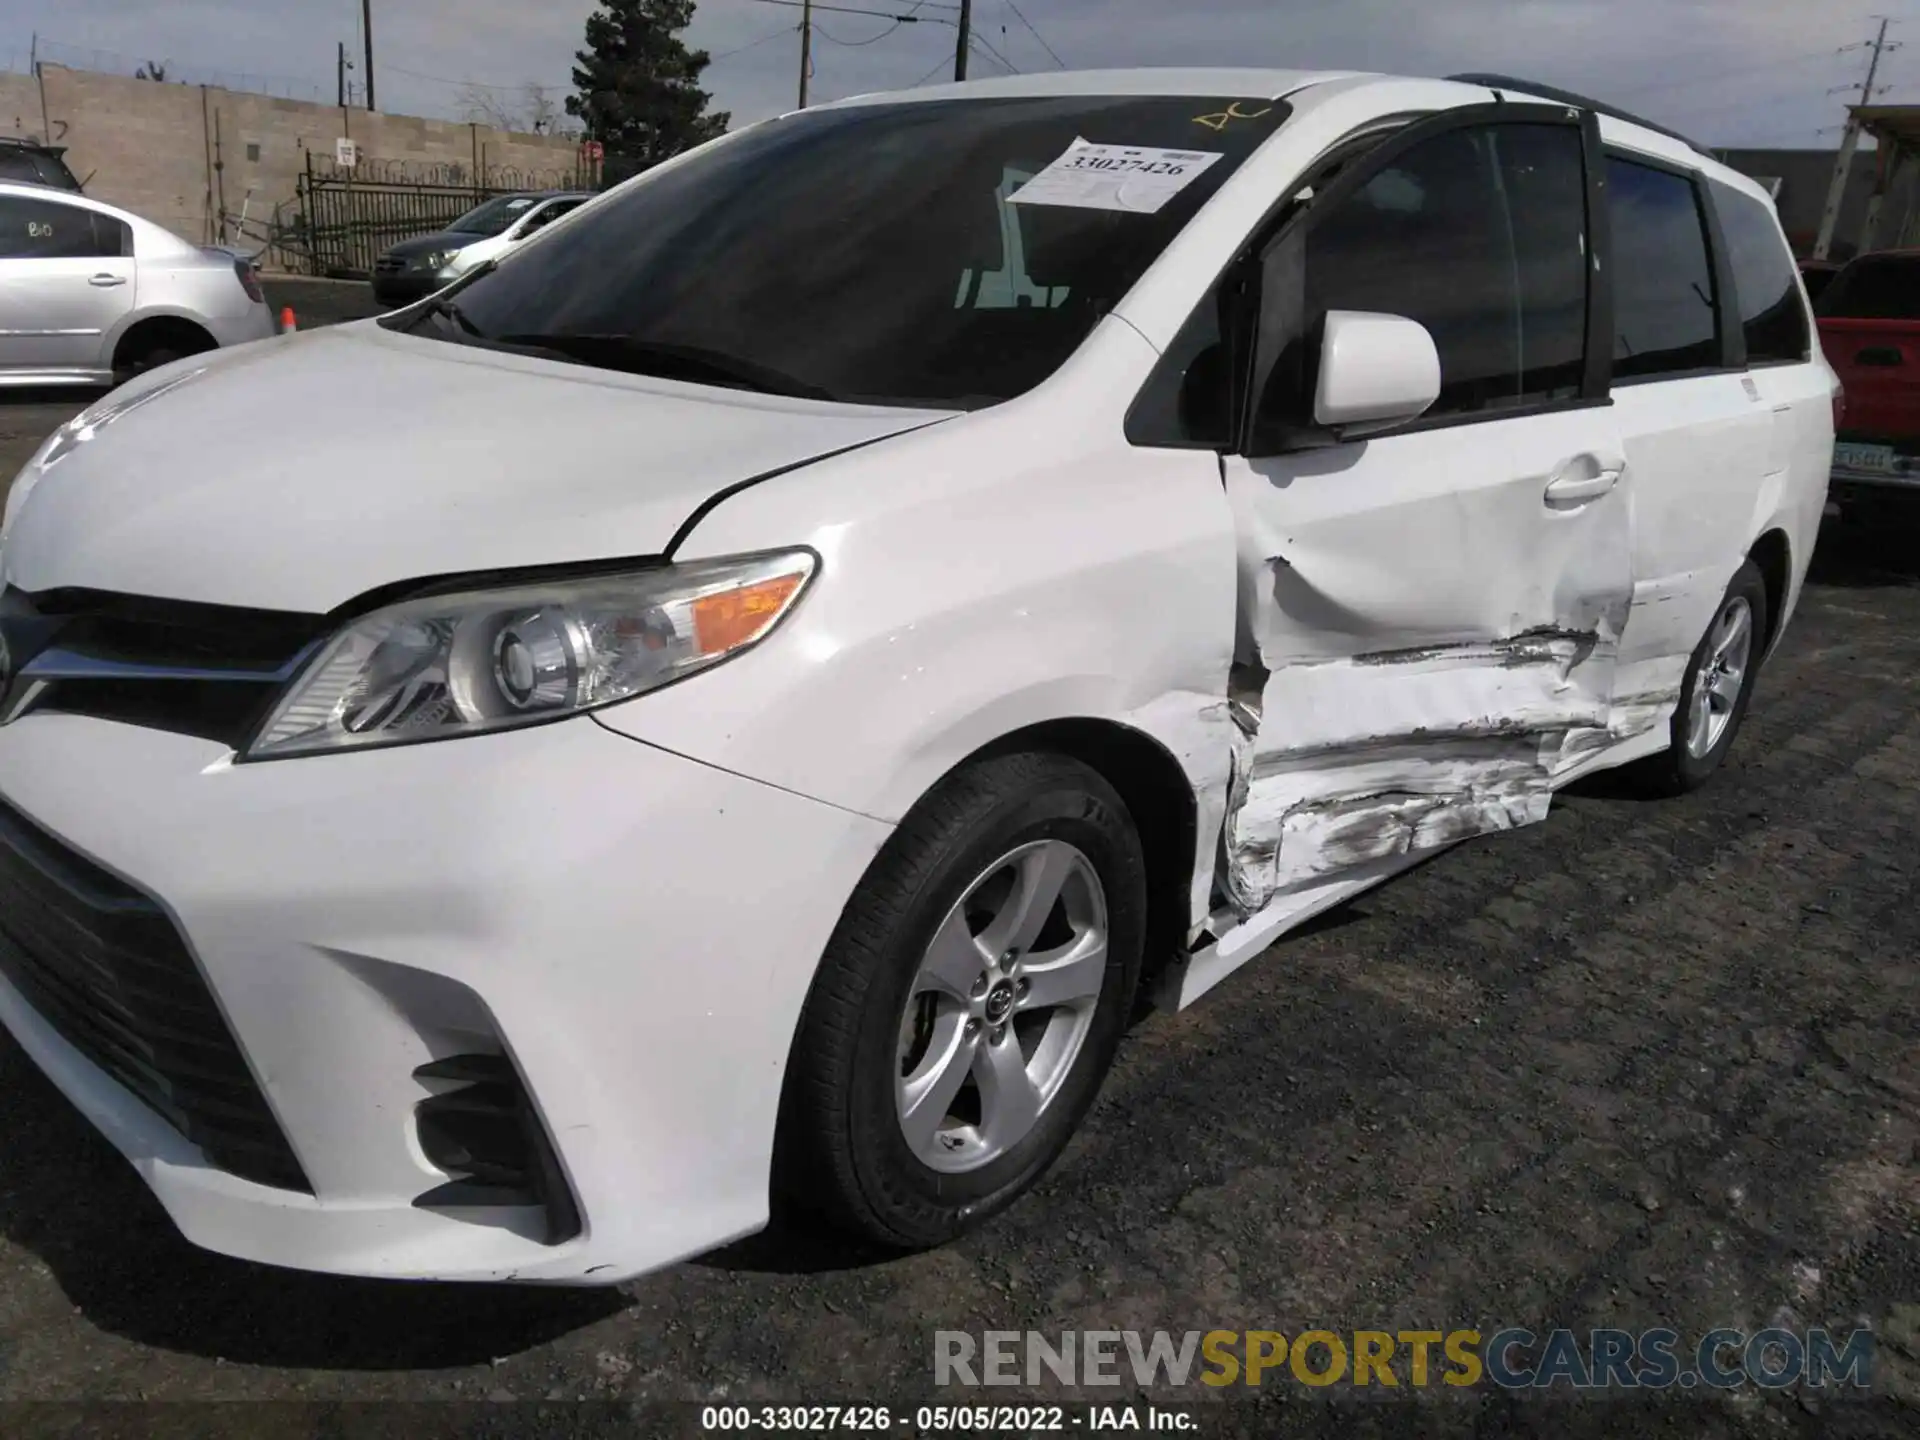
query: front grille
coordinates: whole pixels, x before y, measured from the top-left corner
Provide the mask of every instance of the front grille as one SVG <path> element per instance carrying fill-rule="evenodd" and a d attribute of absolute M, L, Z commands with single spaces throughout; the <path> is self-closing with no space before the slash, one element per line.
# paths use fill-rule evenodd
<path fill-rule="evenodd" d="M 392 274 L 401 272 L 405 269 L 406 261 L 402 258 L 391 256 L 383 256 L 377 260 L 374 268 L 377 274 Z"/>
<path fill-rule="evenodd" d="M 200 1149 L 212 1165 L 265 1186 L 311 1193 L 311 1186 L 271 1111 L 179 932 L 155 901 L 79 855 L 0 801 L 0 972 L 68 1042 Z"/>
<path fill-rule="evenodd" d="M 14 686 L 0 705 L 0 723 L 34 711 L 78 714 L 211 739 L 238 749 L 310 647 L 331 628 L 324 617 L 178 602 L 74 590 L 28 594 L 13 589 L 0 596 L 0 621 L 15 668 Z"/>

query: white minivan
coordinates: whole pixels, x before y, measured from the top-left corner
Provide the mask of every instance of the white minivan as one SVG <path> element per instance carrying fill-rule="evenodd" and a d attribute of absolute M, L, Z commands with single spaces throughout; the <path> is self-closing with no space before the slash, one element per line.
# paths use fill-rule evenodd
<path fill-rule="evenodd" d="M 937 1245 L 1006 1206 L 1048 1169 L 1088 1110 L 1140 997 L 1185 1007 L 1296 924 L 1460 839 L 1537 823 L 1569 780 L 1632 761 L 1654 790 L 1685 791 L 1719 767 L 1800 592 L 1824 504 L 1836 389 L 1766 193 L 1680 139 L 1578 98 L 1511 81 L 1231 70 L 1029 75 L 841 102 L 749 127 L 658 167 L 445 291 L 388 317 L 192 358 L 149 374 L 54 434 L 12 488 L 0 556 L 0 1016 L 26 1051 L 131 1160 L 193 1242 L 270 1263 L 373 1276 L 612 1283 L 756 1231 L 788 1202 L 892 1247 Z"/>

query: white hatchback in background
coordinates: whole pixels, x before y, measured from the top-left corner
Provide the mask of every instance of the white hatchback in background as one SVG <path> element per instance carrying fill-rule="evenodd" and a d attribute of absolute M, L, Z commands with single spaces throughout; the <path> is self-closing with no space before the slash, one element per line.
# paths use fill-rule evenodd
<path fill-rule="evenodd" d="M 0 182 L 0 385 L 109 384 L 179 358 L 272 336 L 277 329 L 252 265 L 226 251 L 196 246 L 137 216 L 92 199 L 32 185 Z"/>
<path fill-rule="evenodd" d="M 593 198 L 592 193 L 560 193 L 539 199 L 505 231 L 476 241 L 454 252 L 443 267 L 441 274 L 444 280 L 451 281 L 484 263 L 498 259 L 531 239 L 551 224 L 574 211 Z"/>
<path fill-rule="evenodd" d="M 0 619 L 10 680 L 0 730 L 0 1014 L 27 1051 L 132 1160 L 191 1240 L 272 1263 L 387 1276 L 611 1283 L 763 1227 L 775 1194 L 893 1245 L 935 1244 L 1005 1207 L 1051 1165 L 1092 1103 L 1140 989 L 1185 1006 L 1293 925 L 1461 838 L 1536 822 L 1570 779 L 1633 761 L 1654 790 L 1686 791 L 1719 766 L 1799 594 L 1824 504 L 1834 387 L 1765 192 L 1674 136 L 1520 82 L 1177 69 L 1022 77 L 843 102 L 751 127 L 659 167 L 463 282 L 394 316 L 167 367 L 54 435 L 7 505 Z"/>

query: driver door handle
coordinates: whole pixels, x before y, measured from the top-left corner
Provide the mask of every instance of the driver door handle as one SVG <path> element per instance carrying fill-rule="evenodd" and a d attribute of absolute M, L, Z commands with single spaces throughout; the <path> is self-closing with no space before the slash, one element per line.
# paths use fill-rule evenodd
<path fill-rule="evenodd" d="M 1570 503 L 1596 498 L 1611 491 L 1619 481 L 1624 470 L 1624 462 L 1616 457 L 1587 454 L 1567 462 L 1557 470 L 1545 490 L 1545 500 L 1550 503 Z"/>
<path fill-rule="evenodd" d="M 123 285 L 127 282 L 125 277 L 108 273 L 101 273 L 90 277 L 88 284 L 97 287 L 105 288 Z"/>

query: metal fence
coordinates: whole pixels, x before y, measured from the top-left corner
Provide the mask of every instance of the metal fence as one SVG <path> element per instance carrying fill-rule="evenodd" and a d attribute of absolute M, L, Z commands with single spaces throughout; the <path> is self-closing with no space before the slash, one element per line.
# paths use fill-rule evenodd
<path fill-rule="evenodd" d="M 474 174 L 457 165 L 418 167 L 398 162 L 366 161 L 349 169 L 309 155 L 306 171 L 297 178 L 297 220 L 275 226 L 270 245 L 275 266 L 310 275 L 337 278 L 369 278 L 378 256 L 397 242 L 442 229 L 472 208 L 495 196 L 530 190 L 597 189 L 597 177 L 580 170 L 529 171 L 490 167 Z"/>

